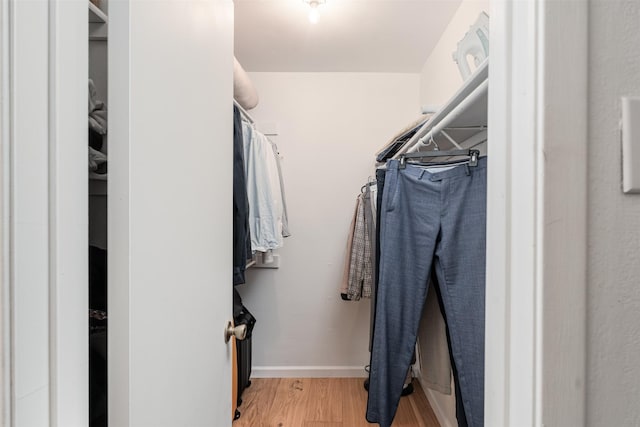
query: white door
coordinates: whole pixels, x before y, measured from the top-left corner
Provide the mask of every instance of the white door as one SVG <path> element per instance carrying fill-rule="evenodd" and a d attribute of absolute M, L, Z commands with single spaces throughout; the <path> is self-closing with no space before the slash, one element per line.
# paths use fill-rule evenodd
<path fill-rule="evenodd" d="M 110 427 L 231 426 L 231 349 L 223 340 L 223 330 L 232 312 L 232 110 L 233 4 L 231 0 L 176 0 L 172 1 L 109 0 L 109 233 L 109 345 Z M 87 0 L 0 1 L 2 56 L 2 138 L 3 211 L 2 270 L 2 331 L 11 339 L 3 341 L 3 373 L 13 381 L 2 381 L 3 421 L 12 426 L 86 426 L 88 422 L 87 265 Z"/>
<path fill-rule="evenodd" d="M 233 3 L 229 0 L 210 1 L 112 1 L 109 7 L 109 129 L 109 409 L 110 425 L 117 427 L 176 427 L 223 426 L 231 424 L 231 349 L 224 341 L 223 330 L 232 313 L 232 217 L 233 65 Z"/>

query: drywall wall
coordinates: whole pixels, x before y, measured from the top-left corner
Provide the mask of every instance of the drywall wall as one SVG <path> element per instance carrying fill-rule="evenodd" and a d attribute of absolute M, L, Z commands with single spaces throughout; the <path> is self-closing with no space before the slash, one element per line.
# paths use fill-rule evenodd
<path fill-rule="evenodd" d="M 369 362 L 370 301 L 353 302 L 342 301 L 339 294 L 348 229 L 354 210 L 356 197 L 361 187 L 374 172 L 374 153 L 398 131 L 419 116 L 418 100 L 419 74 L 337 73 L 249 73 L 259 93 L 260 103 L 251 113 L 261 129 L 278 129 L 278 136 L 270 137 L 278 146 L 282 155 L 291 237 L 285 239 L 285 246 L 279 250 L 281 268 L 274 270 L 251 269 L 247 275 L 247 284 L 239 287 L 244 303 L 257 319 L 253 339 L 253 375 L 291 376 L 364 375 L 363 367 Z"/>
<path fill-rule="evenodd" d="M 457 48 L 457 44 L 463 37 L 482 12 L 489 13 L 489 0 L 463 0 L 443 34 L 422 68 L 420 83 L 420 97 L 421 105 L 441 105 L 447 101 L 463 83 L 457 64 L 452 60 L 452 54 Z"/>
<path fill-rule="evenodd" d="M 590 4 L 589 91 L 589 170 L 588 297 L 587 420 L 588 426 L 640 426 L 640 366 L 638 362 L 640 345 L 640 195 L 623 195 L 621 189 L 621 155 L 619 125 L 621 96 L 630 95 L 640 96 L 640 46 L 637 29 L 640 18 L 640 3 L 635 0 L 591 0 Z"/>

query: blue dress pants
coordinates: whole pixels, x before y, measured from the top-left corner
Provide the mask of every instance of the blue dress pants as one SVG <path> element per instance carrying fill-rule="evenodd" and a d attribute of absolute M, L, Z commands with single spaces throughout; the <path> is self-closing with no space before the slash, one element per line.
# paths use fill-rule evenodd
<path fill-rule="evenodd" d="M 367 413 L 367 421 L 389 427 L 395 415 L 416 342 L 419 323 L 428 289 L 431 269 L 435 271 L 447 320 L 452 356 L 457 370 L 460 396 L 468 425 L 472 427 L 482 426 L 484 417 L 484 349 L 486 221 L 486 180 L 487 158 L 481 158 L 477 167 L 461 165 L 448 169 L 427 168 L 409 164 L 402 168 L 397 160 L 388 160 L 383 194 L 380 221 L 380 260 Z"/>

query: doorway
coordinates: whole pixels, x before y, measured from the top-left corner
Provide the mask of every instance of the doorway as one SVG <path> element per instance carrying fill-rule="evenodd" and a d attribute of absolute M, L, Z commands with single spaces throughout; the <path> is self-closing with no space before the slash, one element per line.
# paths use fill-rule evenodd
<path fill-rule="evenodd" d="M 550 231 L 543 219 L 551 215 L 550 206 L 560 209 L 557 217 L 564 218 L 562 208 L 567 202 L 579 206 L 585 195 L 568 190 L 585 183 L 580 167 L 567 172 L 561 165 L 544 162 L 543 150 L 579 146 L 582 111 L 569 108 L 557 98 L 568 88 L 584 97 L 581 87 L 585 76 L 551 72 L 585 56 L 587 5 L 574 2 L 495 2 L 492 6 L 492 33 L 503 35 L 504 44 L 493 43 L 492 79 L 505 88 L 490 97 L 490 117 L 500 166 L 491 180 L 497 201 L 490 223 L 497 243 L 490 253 L 496 264 L 491 277 L 495 285 L 493 322 L 495 335 L 487 347 L 496 348 L 492 364 L 487 369 L 492 399 L 487 409 L 487 422 L 506 426 L 513 417 L 530 420 L 532 424 L 570 419 L 570 424 L 583 424 L 580 411 L 584 404 L 579 392 L 565 388 L 584 376 L 581 332 L 585 329 L 580 307 L 568 313 L 542 309 L 568 306 L 584 294 L 584 283 L 579 276 L 568 278 L 545 261 L 558 259 L 572 263 L 571 271 L 584 271 L 584 260 L 573 246 L 552 245 L 556 238 L 579 246 L 585 234 L 564 229 Z M 50 15 L 48 2 L 12 3 L 12 25 L 3 27 L 18 50 L 3 60 L 3 69 L 12 72 L 8 82 L 14 92 L 10 115 L 3 116 L 3 129 L 12 128 L 11 136 L 3 140 L 3 148 L 12 152 L 10 181 L 4 184 L 14 195 L 9 201 L 13 220 L 6 223 L 11 232 L 10 242 L 2 242 L 11 273 L 3 285 L 12 302 L 10 352 L 14 388 L 10 392 L 11 419 L 19 426 L 27 413 L 43 417 L 45 424 L 56 418 L 61 425 L 75 425 L 75 420 L 86 420 L 87 410 L 78 405 L 88 393 L 86 387 L 86 326 L 86 290 L 86 273 L 76 273 L 78 261 L 86 259 L 86 235 L 77 237 L 88 225 L 73 212 L 86 211 L 86 203 L 72 194 L 88 194 L 84 186 L 86 169 L 65 166 L 86 163 L 86 155 L 60 143 L 64 140 L 87 141 L 84 126 L 71 129 L 60 126 L 50 132 L 49 123 L 84 123 L 86 95 L 86 71 L 78 67 L 78 75 L 55 72 L 54 64 L 81 62 L 85 64 L 88 38 L 71 31 L 75 22 L 86 22 L 86 5 L 80 10 L 74 2 L 50 2 L 55 14 Z M 143 397 L 135 393 L 142 384 L 129 376 L 143 361 L 132 358 L 133 371 L 129 369 L 131 351 L 154 340 L 144 328 L 129 330 L 130 310 L 128 303 L 122 308 L 121 345 L 115 355 L 121 357 L 121 404 L 115 412 L 129 422 L 132 416 L 129 407 Z M 133 235 L 133 246 L 125 245 L 119 253 L 127 267 L 110 275 L 129 302 L 129 291 L 141 278 L 128 267 L 130 255 L 141 268 L 139 246 L 150 233 Z M 77 103 L 69 96 L 51 98 L 48 85 L 25 88 L 17 77 L 33 76 L 32 82 L 48 81 L 50 71 L 58 83 L 58 94 L 66 87 L 79 88 L 64 93 L 77 95 Z M 515 291 L 521 277 L 529 277 L 534 272 L 534 298 L 518 297 Z M 566 136 L 544 119 L 545 114 L 570 118 L 572 134 Z M 533 144 L 515 144 L 523 136 L 515 129 L 522 124 L 536 123 Z M 562 339 L 553 329 L 541 327 L 559 321 L 575 332 L 570 340 Z M 140 9 L 133 10 L 136 31 L 154 27 L 151 20 L 159 15 L 153 11 L 149 20 L 141 18 Z M 124 216 L 127 233 L 139 233 L 146 228 Z M 58 34 L 51 65 L 45 58 L 49 58 L 50 28 Z M 122 169 L 123 180 L 143 178 L 127 166 Z M 23 194 L 42 208 L 23 210 Z M 170 393 L 161 387 L 154 402 L 158 407 Z M 568 402 L 564 407 L 574 409 L 560 414 L 550 410 L 560 402 Z M 535 87 L 535 95 L 514 96 L 523 87 Z M 559 361 L 543 360 L 543 354 L 569 355 Z M 120 112 L 128 118 L 132 107 L 126 99 Z M 34 344 L 39 352 L 22 353 L 27 342 Z M 34 374 L 26 389 L 22 388 L 26 370 Z M 136 201 L 147 187 L 131 187 Z M 550 20 L 548 16 L 578 17 L 573 20 Z M 37 157 L 20 154 L 29 146 Z M 33 293 L 37 298 L 19 298 L 26 291 Z M 139 159 L 126 153 L 127 165 Z M 553 306 L 545 298 L 551 295 L 557 297 Z M 60 168 L 50 168 L 49 155 Z M 33 212 L 47 212 L 46 216 L 31 217 Z M 180 313 L 190 312 L 186 305 L 180 305 Z M 532 242 L 537 244 L 534 256 L 530 252 Z M 63 108 L 67 101 L 79 108 Z M 535 194 L 523 201 L 517 196 Z M 145 311 L 158 310 L 149 303 Z M 128 30 L 123 28 L 122 37 L 129 37 Z M 142 404 L 140 411 L 154 410 Z M 73 170 L 77 177 L 61 172 Z M 135 85 L 144 81 L 139 74 Z M 552 90 L 562 84 L 563 91 Z M 22 133 L 27 128 L 37 133 Z M 520 313 L 528 313 L 523 322 Z M 9 3 L 3 1 L 3 12 Z M 547 292 L 550 288 L 561 294 Z"/>

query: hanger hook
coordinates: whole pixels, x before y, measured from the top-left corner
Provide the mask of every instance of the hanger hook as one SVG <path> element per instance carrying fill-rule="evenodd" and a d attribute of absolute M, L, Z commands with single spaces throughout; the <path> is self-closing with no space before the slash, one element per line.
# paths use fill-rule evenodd
<path fill-rule="evenodd" d="M 435 141 L 433 137 L 433 133 L 431 133 L 430 138 L 429 145 L 432 144 L 434 145 L 434 151 L 439 151 L 439 147 Z"/>

